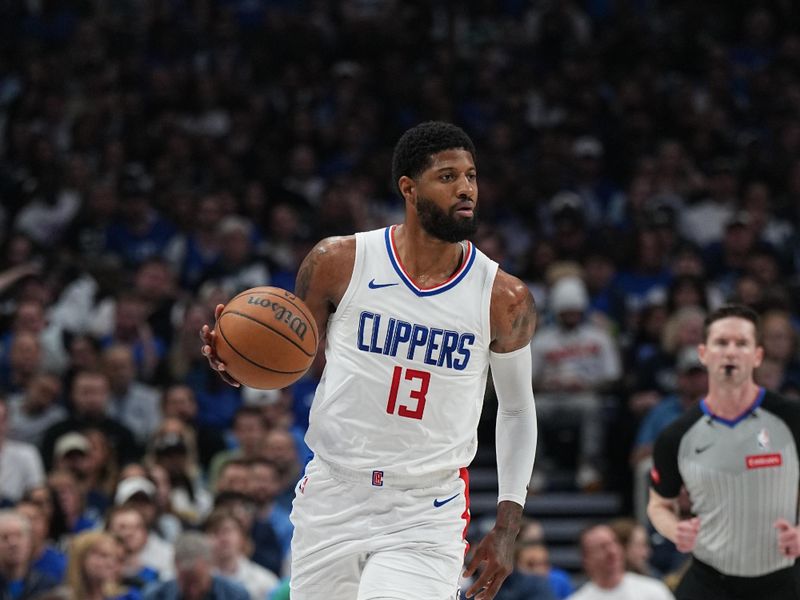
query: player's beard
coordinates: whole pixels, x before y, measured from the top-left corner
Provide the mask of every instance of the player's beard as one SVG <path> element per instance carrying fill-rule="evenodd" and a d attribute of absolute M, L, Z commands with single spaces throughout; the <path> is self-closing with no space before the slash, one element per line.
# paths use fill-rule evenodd
<path fill-rule="evenodd" d="M 418 195 L 416 207 L 418 218 L 423 229 L 432 236 L 443 241 L 454 243 L 467 239 L 477 231 L 478 225 L 474 210 L 471 218 L 462 218 L 455 215 L 455 206 L 450 212 L 446 212 L 437 206 L 434 201 Z"/>

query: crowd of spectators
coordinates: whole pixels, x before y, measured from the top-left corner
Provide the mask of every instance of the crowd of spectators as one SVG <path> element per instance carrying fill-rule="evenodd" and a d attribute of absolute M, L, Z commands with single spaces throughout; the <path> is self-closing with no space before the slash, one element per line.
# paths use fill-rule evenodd
<path fill-rule="evenodd" d="M 0 597 L 27 598 L 55 584 L 52 597 L 128 598 L 149 587 L 157 599 L 191 589 L 239 597 L 224 586 L 237 578 L 252 598 L 284 597 L 293 487 L 309 454 L 302 440 L 323 354 L 303 380 L 282 392 L 242 392 L 221 382 L 200 353 L 199 328 L 213 321 L 213 306 L 249 286 L 272 285 L 292 289 L 298 262 L 319 238 L 383 226 L 400 219 L 403 207 L 390 179 L 390 150 L 402 131 L 421 120 L 444 119 L 462 125 L 477 143 L 480 191 L 478 247 L 531 286 L 541 316 L 533 345 L 542 445 L 533 491 L 563 487 L 622 491 L 632 512 L 655 434 L 703 393 L 703 373 L 689 349 L 700 340 L 705 311 L 731 299 L 751 305 L 763 315 L 766 358 L 756 375 L 762 385 L 800 397 L 797 337 L 800 277 L 800 29 L 792 2 L 588 1 L 229 0 L 28 0 L 0 4 L 0 483 Z M 520 548 L 521 564 L 543 563 L 539 541 Z M 483 445 L 493 444 L 491 393 L 480 432 Z M 603 528 L 584 535 L 585 546 L 608 535 Z"/>

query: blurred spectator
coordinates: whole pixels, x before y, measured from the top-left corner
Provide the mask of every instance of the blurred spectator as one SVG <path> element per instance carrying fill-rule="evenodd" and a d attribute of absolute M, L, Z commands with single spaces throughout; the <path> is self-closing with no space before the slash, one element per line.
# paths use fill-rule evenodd
<path fill-rule="evenodd" d="M 218 263 L 209 269 L 209 278 L 217 280 L 231 297 L 247 289 L 270 284 L 270 274 L 265 262 L 256 256 L 253 240 L 254 236 L 252 223 L 241 217 L 230 215 L 221 220 L 218 226 L 218 232 L 221 249 L 221 253 Z"/>
<path fill-rule="evenodd" d="M 25 442 L 7 439 L 7 432 L 9 424 L 9 410 L 6 400 L 0 396 L 0 499 L 5 502 L 15 503 L 29 490 L 44 483 L 44 471 L 41 459 L 35 446 Z"/>
<path fill-rule="evenodd" d="M 586 600 L 605 599 L 609 600 L 633 598 L 647 598 L 651 600 L 672 600 L 673 596 L 667 587 L 656 579 L 625 571 L 624 549 L 612 529 L 606 525 L 594 525 L 583 531 L 580 537 L 580 543 L 584 572 L 590 580 L 571 596 L 569 600 Z"/>
<path fill-rule="evenodd" d="M 129 346 L 134 357 L 136 378 L 146 382 L 151 381 L 166 353 L 165 341 L 152 328 L 147 319 L 147 312 L 148 306 L 144 298 L 136 293 L 122 293 L 117 296 L 113 303 L 113 313 L 111 329 L 105 332 L 96 331 L 102 348 L 106 348 L 117 344 Z"/>
<path fill-rule="evenodd" d="M 210 540 L 204 535 L 196 532 L 183 533 L 175 545 L 175 564 L 176 578 L 149 589 L 144 596 L 145 600 L 248 600 L 249 596 L 246 590 L 237 583 L 213 574 L 213 554 Z"/>
<path fill-rule="evenodd" d="M 53 471 L 61 470 L 70 472 L 79 484 L 84 494 L 88 493 L 89 487 L 90 458 L 91 444 L 87 436 L 75 431 L 62 434 L 55 442 L 52 459 Z"/>
<path fill-rule="evenodd" d="M 252 557 L 255 562 L 278 575 L 283 575 L 285 562 L 289 555 L 293 528 L 288 507 L 278 502 L 282 487 L 280 472 L 275 464 L 268 460 L 262 458 L 249 461 L 249 473 L 247 494 L 255 505 L 255 510 L 252 531 L 254 546 Z"/>
<path fill-rule="evenodd" d="M 191 429 L 178 419 L 166 418 L 150 440 L 147 463 L 162 466 L 169 475 L 171 490 L 170 500 L 172 509 L 176 515 L 189 524 L 194 525 L 200 524 L 212 507 L 212 498 L 202 482 L 197 456 L 196 442 Z"/>
<path fill-rule="evenodd" d="M 731 159 L 726 157 L 721 157 L 714 160 L 707 181 L 708 196 L 688 208 L 682 213 L 681 230 L 683 234 L 688 240 L 702 248 L 721 240 L 723 236 L 723 228 L 733 215 L 736 207 L 739 184 L 736 168 Z"/>
<path fill-rule="evenodd" d="M 50 576 L 35 569 L 32 565 L 32 533 L 31 524 L 25 516 L 12 510 L 0 510 L 0 592 L 4 598 L 28 600 L 56 586 L 58 582 Z"/>
<path fill-rule="evenodd" d="M 762 362 L 755 372 L 755 378 L 758 383 L 773 390 L 779 390 L 787 382 L 800 383 L 800 363 L 797 356 L 797 334 L 789 312 L 778 310 L 769 310 L 761 315 L 760 327 L 761 341 L 764 351 L 764 357 Z M 770 371 L 773 375 L 768 379 L 763 376 Z"/>
<path fill-rule="evenodd" d="M 293 435 L 289 431 L 282 429 L 272 429 L 266 433 L 263 439 L 262 456 L 276 466 L 280 479 L 280 489 L 276 499 L 278 504 L 284 507 L 287 511 L 291 509 L 295 486 L 301 477 L 302 469 Z"/>
<path fill-rule="evenodd" d="M 44 433 L 48 427 L 66 418 L 67 414 L 64 408 L 59 403 L 62 391 L 62 385 L 60 380 L 56 375 L 42 372 L 35 374 L 23 392 L 10 398 L 8 404 L 9 413 L 8 438 L 23 441 L 36 445 L 40 445 Z"/>
<path fill-rule="evenodd" d="M 637 371 L 635 381 L 635 388 L 641 390 L 657 390 L 663 393 L 670 393 L 675 391 L 677 382 L 675 369 L 678 352 L 684 347 L 695 347 L 703 341 L 703 332 L 705 313 L 702 309 L 695 307 L 685 307 L 678 310 L 669 316 L 662 326 L 660 344 L 656 353 L 652 354 L 641 363 L 636 365 Z"/>
<path fill-rule="evenodd" d="M 213 549 L 213 564 L 219 574 L 239 583 L 246 589 L 251 598 L 266 598 L 271 591 L 277 587 L 279 580 L 276 575 L 247 558 L 248 550 L 248 533 L 243 524 L 235 517 L 233 513 L 217 509 L 209 515 L 204 526 L 204 530 L 210 537 Z"/>
<path fill-rule="evenodd" d="M 55 501 L 58 505 L 58 512 L 63 516 L 65 529 L 63 533 L 68 535 L 95 528 L 100 521 L 100 515 L 94 510 L 87 506 L 85 494 L 78 481 L 70 470 L 55 470 L 48 473 L 47 484 L 53 491 Z"/>
<path fill-rule="evenodd" d="M 175 270 L 179 275 L 180 282 L 183 287 L 192 290 L 196 290 L 204 280 L 208 278 L 210 272 L 220 259 L 220 221 L 224 216 L 222 204 L 219 197 L 209 194 L 200 198 L 193 214 L 193 227 L 189 233 L 181 234 L 174 239 L 167 250 L 167 255 Z"/>
<path fill-rule="evenodd" d="M 157 556 L 145 554 L 145 549 L 148 538 L 148 533 L 143 516 L 133 507 L 123 505 L 112 508 L 106 519 L 106 530 L 116 538 L 122 546 L 124 551 L 121 569 L 122 580 L 128 585 L 140 591 L 149 584 L 159 579 L 160 569 L 167 571 L 166 567 L 172 563 L 172 555 Z M 160 577 L 165 580 L 169 578 L 169 572 Z"/>
<path fill-rule="evenodd" d="M 602 454 L 604 446 L 604 431 L 601 394 L 622 375 L 617 345 L 606 331 L 585 320 L 585 314 L 588 307 L 588 294 L 581 279 L 570 276 L 555 281 L 549 296 L 549 307 L 557 322 L 542 327 L 532 341 L 533 383 L 537 393 L 537 413 L 546 433 L 562 427 L 575 426 L 579 428 L 579 448 L 578 469 L 575 483 L 579 488 L 590 489 L 602 485 Z M 533 477 L 544 476 L 548 465 L 540 457 L 539 461 Z M 544 455 L 551 459 L 545 448 Z M 536 481 L 534 487 L 542 487 Z"/>
<path fill-rule="evenodd" d="M 43 368 L 41 342 L 35 334 L 25 331 L 19 331 L 12 337 L 8 353 L 8 360 L 7 371 L 0 373 L 0 387 L 13 393 L 19 393 L 25 390 L 33 378 Z"/>
<path fill-rule="evenodd" d="M 227 492 L 232 492 L 240 494 L 246 494 L 251 486 L 249 461 L 235 458 L 224 463 L 220 469 L 218 477 L 214 489 L 215 495 Z"/>
<path fill-rule="evenodd" d="M 66 573 L 67 559 L 65 554 L 51 543 L 49 536 L 49 519 L 45 510 L 40 504 L 30 499 L 21 499 L 15 507 L 16 512 L 27 518 L 31 527 L 31 541 L 32 547 L 31 552 L 32 568 L 51 577 L 56 582 L 61 583 L 64 579 Z"/>
<path fill-rule="evenodd" d="M 167 387 L 162 397 L 162 408 L 163 418 L 173 418 L 181 420 L 186 426 L 191 428 L 194 432 L 198 448 L 198 458 L 202 467 L 207 471 L 214 456 L 225 449 L 225 441 L 220 431 L 216 428 L 197 423 L 198 408 L 193 390 L 189 386 L 182 384 L 175 384 Z"/>
<path fill-rule="evenodd" d="M 312 454 L 305 442 L 305 435 L 307 427 L 308 417 L 307 411 L 310 407 L 297 406 L 297 394 L 301 395 L 301 402 L 305 401 L 303 390 L 312 395 L 308 402 L 313 401 L 313 395 L 321 375 L 320 365 L 324 365 L 324 357 L 320 360 L 316 359 L 320 354 L 324 354 L 324 350 L 320 347 L 310 369 L 299 382 L 290 387 L 279 390 L 260 390 L 252 388 L 243 388 L 242 393 L 243 406 L 255 408 L 260 410 L 266 429 L 281 429 L 288 430 L 294 438 L 299 459 L 304 466 L 311 458 Z M 304 421 L 306 425 L 302 426 L 295 423 L 298 417 Z"/>
<path fill-rule="evenodd" d="M 67 584 L 73 598 L 83 598 L 87 600 L 138 600 L 142 597 L 134 590 L 127 589 L 121 582 L 120 558 L 121 554 L 119 542 L 109 534 L 99 531 L 90 531 L 77 535 L 70 544 Z"/>
<path fill-rule="evenodd" d="M 130 430 L 114 419 L 108 416 L 110 397 L 110 387 L 108 379 L 102 372 L 82 371 L 75 374 L 71 387 L 72 414 L 64 420 L 49 427 L 43 437 L 41 452 L 46 466 L 51 464 L 56 440 L 64 434 L 73 431 L 81 431 L 91 427 L 101 430 L 106 436 L 121 465 L 134 461 L 141 453 Z"/>
<path fill-rule="evenodd" d="M 141 516 L 144 529 L 144 540 L 134 539 L 137 555 L 131 559 L 140 563 L 143 568 L 148 568 L 164 579 L 171 575 L 171 567 L 173 555 L 172 545 L 160 535 L 157 527 L 160 515 L 157 503 L 158 491 L 156 485 L 142 475 L 134 475 L 122 478 L 119 482 L 114 496 L 115 512 L 125 509 L 134 510 Z M 107 519 L 107 526 L 111 531 L 111 515 Z M 125 522 L 130 523 L 132 519 L 128 518 Z"/>
<path fill-rule="evenodd" d="M 150 197 L 152 182 L 141 164 L 132 164 L 127 166 L 119 186 L 120 201 L 119 205 L 120 213 L 113 223 L 109 226 L 107 240 L 109 251 L 121 260 L 124 265 L 134 267 L 151 257 L 163 254 L 175 234 L 174 226 L 163 218 L 153 206 Z"/>
<path fill-rule="evenodd" d="M 257 408 L 252 406 L 242 406 L 237 411 L 233 423 L 233 434 L 237 447 L 218 453 L 212 460 L 209 471 L 209 484 L 214 489 L 221 468 L 227 461 L 235 458 L 250 459 L 262 456 L 264 440 L 267 430 L 261 411 Z M 277 391 L 272 391 L 277 395 Z"/>
<path fill-rule="evenodd" d="M 171 544 L 176 540 L 178 536 L 183 530 L 183 525 L 179 517 L 172 512 L 171 496 L 172 488 L 168 472 L 159 465 L 151 465 L 148 470 L 149 479 L 153 482 L 156 488 L 156 493 L 153 500 L 152 513 L 144 506 L 138 506 L 145 516 L 149 529 Z"/>
<path fill-rule="evenodd" d="M 555 598 L 562 600 L 574 592 L 574 588 L 570 579 L 566 572 L 551 565 L 548 547 L 542 542 L 519 542 L 516 552 L 515 568 L 518 573 L 525 575 L 532 575 L 545 578 L 552 593 Z"/>
<path fill-rule="evenodd" d="M 655 441 L 660 433 L 677 418 L 697 406 L 708 390 L 708 376 L 704 366 L 700 360 L 696 346 L 685 346 L 679 351 L 675 369 L 677 380 L 675 393 L 665 396 L 645 415 L 638 428 L 630 458 L 631 464 L 634 471 L 634 503 L 635 515 L 644 523 L 646 519 L 646 505 L 648 500 L 649 472 L 652 465 L 652 454 Z"/>
<path fill-rule="evenodd" d="M 67 532 L 66 520 L 55 492 L 49 485 L 45 484 L 31 489 L 24 497 L 22 501 L 29 502 L 39 507 L 43 512 L 47 526 L 47 539 L 59 548 L 58 543 Z"/>
<path fill-rule="evenodd" d="M 122 344 L 115 344 L 106 348 L 102 355 L 104 371 L 107 375 L 110 387 L 109 415 L 131 430 L 142 447 L 155 430 L 161 420 L 159 392 L 154 388 L 144 384 L 136 379 L 136 370 L 133 352 L 130 346 Z"/>
<path fill-rule="evenodd" d="M 624 517 L 612 521 L 609 525 L 622 545 L 625 557 L 625 569 L 630 572 L 656 578 L 660 576 L 650 563 L 652 552 L 647 531 L 641 523 L 632 518 Z"/>

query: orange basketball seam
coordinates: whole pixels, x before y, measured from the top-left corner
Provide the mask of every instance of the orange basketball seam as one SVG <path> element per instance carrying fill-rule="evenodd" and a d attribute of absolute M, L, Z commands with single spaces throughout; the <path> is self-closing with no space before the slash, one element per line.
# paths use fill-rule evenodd
<path fill-rule="evenodd" d="M 305 373 L 308 369 L 304 369 L 293 371 L 286 371 L 274 369 L 263 365 L 254 361 L 240 352 L 236 347 L 231 344 L 224 332 L 220 322 L 217 323 L 217 329 L 231 350 L 232 350 L 244 360 L 259 368 L 276 373 L 287 375 L 293 375 L 299 373 Z M 240 315 L 243 316 L 247 315 Z"/>
<path fill-rule="evenodd" d="M 245 313 L 240 312 L 236 310 L 227 310 L 221 317 L 226 315 L 224 314 L 234 314 L 257 323 L 288 341 L 309 358 L 315 357 L 316 351 L 315 347 L 315 352 L 311 353 L 308 352 L 301 346 L 280 331 L 271 326 L 267 323 L 261 321 Z"/>
<path fill-rule="evenodd" d="M 304 308 L 285 296 L 271 291 L 259 292 L 255 292 L 250 289 L 240 293 L 226 303 L 226 307 L 241 296 L 250 295 L 256 295 L 260 294 L 265 295 L 271 295 L 279 298 L 285 300 L 301 312 L 308 322 L 315 338 L 315 347 L 318 347 L 318 337 L 316 321 L 312 315 L 307 314 Z M 260 286 L 265 288 L 280 289 L 270 286 Z M 232 313 L 236 311 L 228 311 Z"/>

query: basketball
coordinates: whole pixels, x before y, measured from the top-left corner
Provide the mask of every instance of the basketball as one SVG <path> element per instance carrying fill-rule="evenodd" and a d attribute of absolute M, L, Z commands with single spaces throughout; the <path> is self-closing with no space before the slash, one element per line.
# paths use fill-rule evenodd
<path fill-rule="evenodd" d="M 302 300 L 288 291 L 275 287 L 263 286 L 246 290 L 233 298 L 226 304 L 216 324 L 215 349 L 220 360 L 225 363 L 226 371 L 239 382 L 246 386 L 261 389 L 279 389 L 287 386 L 298 380 L 310 367 L 314 359 L 318 344 L 318 330 L 311 311 Z"/>

